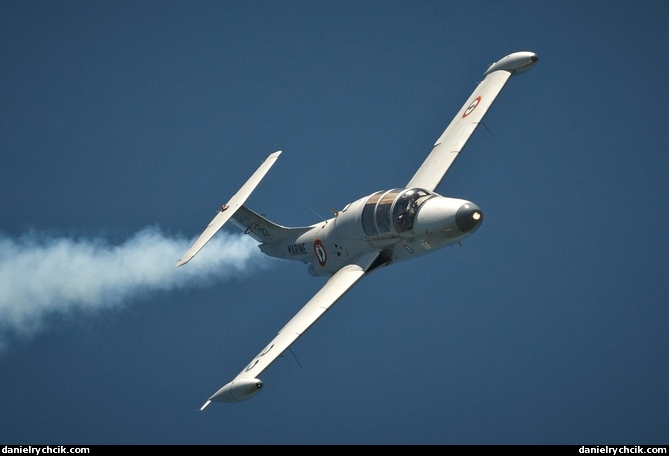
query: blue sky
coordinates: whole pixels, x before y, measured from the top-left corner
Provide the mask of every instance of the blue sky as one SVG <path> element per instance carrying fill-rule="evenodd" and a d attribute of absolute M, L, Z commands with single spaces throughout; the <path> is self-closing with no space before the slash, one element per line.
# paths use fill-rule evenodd
<path fill-rule="evenodd" d="M 4 1 L 0 5 L 0 324 L 0 443 L 30 444 L 666 444 L 669 440 L 668 229 L 667 50 L 669 7 L 665 2 L 455 2 L 435 1 L 244 2 Z M 264 391 L 248 402 L 198 409 L 214 391 L 234 377 L 325 282 L 308 275 L 304 265 L 267 259 L 231 225 L 186 266 L 175 270 L 174 262 L 265 157 L 276 150 L 284 152 L 246 205 L 283 225 L 307 225 L 369 192 L 405 185 L 492 62 L 519 49 L 537 52 L 541 60 L 531 71 L 510 81 L 438 190 L 443 195 L 470 199 L 482 208 L 486 221 L 464 244 L 373 273 L 354 288 L 292 347 L 296 359 L 288 352 L 263 374 Z"/>

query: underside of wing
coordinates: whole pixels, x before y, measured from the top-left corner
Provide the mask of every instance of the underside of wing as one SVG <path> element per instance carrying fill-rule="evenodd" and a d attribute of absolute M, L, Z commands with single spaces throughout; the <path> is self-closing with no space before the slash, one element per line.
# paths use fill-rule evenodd
<path fill-rule="evenodd" d="M 279 332 L 275 338 L 253 359 L 249 365 L 230 382 L 221 388 L 202 406 L 201 411 L 212 401 L 225 402 L 238 402 L 248 399 L 256 394 L 262 388 L 262 383 L 257 377 L 273 362 L 355 284 L 361 279 L 374 263 L 380 252 L 370 252 L 361 256 L 355 263 L 346 266 L 333 275 L 319 291 Z"/>
<path fill-rule="evenodd" d="M 539 58 L 532 52 L 518 52 L 509 55 L 494 64 L 486 71 L 484 80 L 480 82 L 472 94 L 446 129 L 436 142 L 431 152 L 407 185 L 407 187 L 418 187 L 433 191 L 438 187 L 451 166 L 465 146 L 467 142 L 511 76 L 525 71 L 533 66 Z"/>

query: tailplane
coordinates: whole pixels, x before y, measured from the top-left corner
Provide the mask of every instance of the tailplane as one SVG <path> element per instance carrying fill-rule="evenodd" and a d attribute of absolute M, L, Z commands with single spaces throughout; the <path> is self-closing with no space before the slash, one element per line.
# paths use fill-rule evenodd
<path fill-rule="evenodd" d="M 228 203 L 222 206 L 220 211 L 194 243 L 184 255 L 177 263 L 177 267 L 185 264 L 193 258 L 199 251 L 216 233 L 219 229 L 243 207 L 242 205 L 257 186 L 279 156 L 282 151 L 277 151 L 269 156 L 233 197 L 229 201 Z"/>

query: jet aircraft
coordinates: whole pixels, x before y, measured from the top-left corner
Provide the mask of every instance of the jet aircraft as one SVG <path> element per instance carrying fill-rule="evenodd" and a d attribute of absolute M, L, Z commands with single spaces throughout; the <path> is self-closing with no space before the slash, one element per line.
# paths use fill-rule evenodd
<path fill-rule="evenodd" d="M 261 390 L 263 382 L 257 377 L 354 285 L 362 278 L 377 268 L 424 255 L 460 241 L 474 232 L 483 222 L 483 212 L 474 202 L 441 196 L 435 191 L 502 89 L 511 77 L 529 70 L 539 59 L 534 52 L 523 51 L 510 54 L 489 66 L 482 80 L 437 141 L 425 160 L 405 186 L 375 192 L 349 204 L 329 219 L 305 227 L 285 227 L 272 222 L 242 205 L 275 162 L 282 151 L 272 153 L 232 198 L 221 209 L 199 237 L 178 262 L 177 267 L 188 263 L 228 220 L 257 242 L 262 252 L 272 257 L 305 262 L 311 275 L 329 277 L 326 283 L 280 331 L 276 336 L 235 378 L 212 395 L 199 410 L 204 410 L 211 402 L 239 402 L 251 398 Z"/>

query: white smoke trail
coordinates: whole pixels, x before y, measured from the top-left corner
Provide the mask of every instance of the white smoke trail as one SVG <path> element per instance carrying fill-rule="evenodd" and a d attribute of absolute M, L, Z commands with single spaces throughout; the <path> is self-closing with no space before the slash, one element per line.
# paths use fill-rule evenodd
<path fill-rule="evenodd" d="M 36 233 L 27 234 L 16 240 L 0 234 L 0 352 L 8 334 L 30 336 L 39 330 L 46 317 L 55 314 L 65 315 L 74 310 L 93 310 L 117 306 L 146 292 L 206 285 L 268 264 L 267 259 L 257 248 L 257 242 L 247 236 L 219 232 L 191 262 L 179 268 L 175 267 L 177 261 L 190 246 L 195 239 L 165 237 L 158 228 L 145 228 L 121 245 L 113 245 L 101 238 L 89 239 L 55 238 Z"/>

